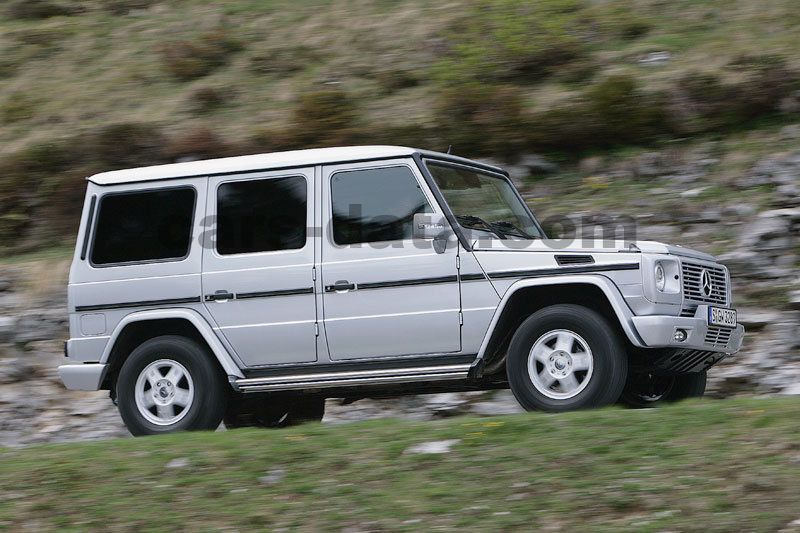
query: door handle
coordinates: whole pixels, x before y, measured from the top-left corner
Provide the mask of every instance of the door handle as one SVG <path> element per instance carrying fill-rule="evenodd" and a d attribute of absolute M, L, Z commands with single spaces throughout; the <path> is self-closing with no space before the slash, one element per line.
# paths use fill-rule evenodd
<path fill-rule="evenodd" d="M 345 280 L 340 280 L 331 285 L 325 286 L 325 292 L 342 292 L 356 289 L 356 284 L 349 282 Z"/>
<path fill-rule="evenodd" d="M 231 293 L 226 290 L 218 290 L 213 294 L 209 294 L 205 296 L 205 301 L 210 301 L 223 302 L 229 300 L 235 299 L 235 294 Z"/>

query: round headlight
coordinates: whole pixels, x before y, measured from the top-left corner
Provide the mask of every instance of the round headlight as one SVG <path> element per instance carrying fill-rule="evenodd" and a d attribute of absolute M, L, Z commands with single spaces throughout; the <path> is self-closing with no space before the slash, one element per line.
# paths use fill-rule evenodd
<path fill-rule="evenodd" d="M 658 291 L 663 292 L 665 288 L 666 282 L 666 278 L 663 266 L 659 263 L 656 263 L 655 270 L 655 284 Z"/>

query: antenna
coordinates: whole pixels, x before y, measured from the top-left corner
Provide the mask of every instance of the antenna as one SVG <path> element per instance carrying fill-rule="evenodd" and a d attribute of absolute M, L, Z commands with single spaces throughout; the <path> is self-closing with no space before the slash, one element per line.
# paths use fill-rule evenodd
<path fill-rule="evenodd" d="M 452 145 L 449 145 L 446 153 L 449 155 L 452 154 L 452 147 L 453 149 Z"/>

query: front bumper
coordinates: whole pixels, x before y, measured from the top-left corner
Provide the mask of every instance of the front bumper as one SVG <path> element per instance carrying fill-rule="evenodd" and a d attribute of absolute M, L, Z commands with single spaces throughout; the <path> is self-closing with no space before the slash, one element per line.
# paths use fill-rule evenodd
<path fill-rule="evenodd" d="M 86 391 L 99 390 L 101 386 L 107 370 L 107 364 L 71 364 L 69 365 L 62 365 L 58 367 L 58 374 L 67 389 L 74 390 L 84 390 Z"/>
<path fill-rule="evenodd" d="M 708 310 L 708 305 L 701 305 L 696 309 L 694 317 L 665 316 L 661 315 L 653 316 L 635 316 L 631 318 L 634 327 L 646 346 L 652 348 L 671 348 L 712 352 L 720 352 L 730 354 L 735 353 L 740 350 L 745 331 L 741 323 L 734 328 L 728 328 L 717 326 L 709 326 L 707 322 Z M 687 334 L 686 339 L 681 342 L 674 340 L 675 331 L 679 329 L 685 330 Z"/>

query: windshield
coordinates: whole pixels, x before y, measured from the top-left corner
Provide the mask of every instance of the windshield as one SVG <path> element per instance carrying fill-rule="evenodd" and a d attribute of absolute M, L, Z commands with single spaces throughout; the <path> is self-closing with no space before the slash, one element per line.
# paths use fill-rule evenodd
<path fill-rule="evenodd" d="M 531 239 L 542 238 L 542 233 L 509 182 L 501 177 L 462 167 L 427 162 L 428 169 L 445 198 L 460 225 L 465 229 L 483 232 L 480 237 L 488 235 L 494 238 L 507 239 Z"/>

